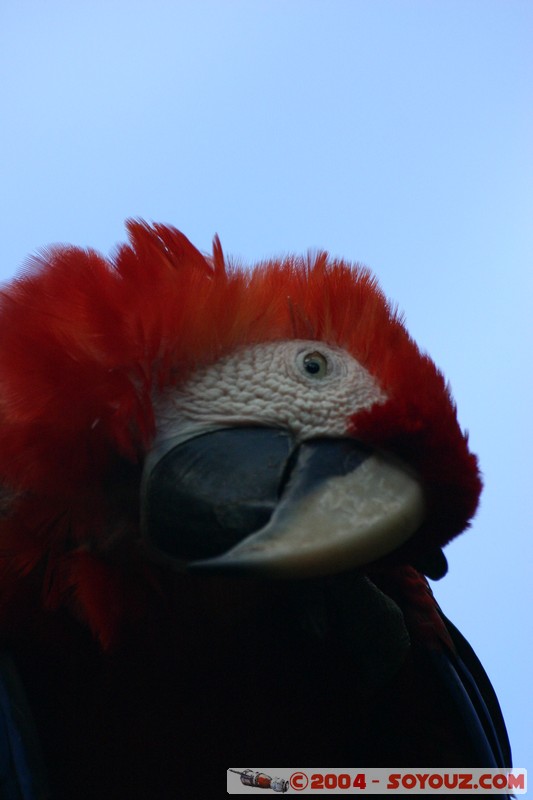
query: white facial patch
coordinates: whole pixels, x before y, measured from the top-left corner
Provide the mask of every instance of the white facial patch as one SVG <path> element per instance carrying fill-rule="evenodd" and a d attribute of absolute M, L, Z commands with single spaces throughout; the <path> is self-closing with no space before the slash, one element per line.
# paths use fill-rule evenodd
<path fill-rule="evenodd" d="M 215 363 L 198 369 L 185 384 L 161 396 L 155 403 L 157 427 L 156 445 L 176 436 L 186 438 L 213 427 L 253 424 L 286 429 L 299 441 L 322 436 L 342 436 L 346 434 L 348 421 L 351 416 L 378 403 L 383 403 L 387 398 L 369 372 L 346 351 L 317 341 L 293 340 L 255 345 L 239 349 Z"/>

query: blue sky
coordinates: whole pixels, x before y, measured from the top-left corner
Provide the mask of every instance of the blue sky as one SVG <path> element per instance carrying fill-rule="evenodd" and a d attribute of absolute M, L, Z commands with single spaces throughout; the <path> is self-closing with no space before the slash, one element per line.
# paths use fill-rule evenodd
<path fill-rule="evenodd" d="M 247 262 L 317 247 L 367 265 L 377 274 L 387 295 L 404 311 L 410 332 L 446 373 L 486 478 L 482 504 L 471 530 L 447 548 L 450 574 L 434 588 L 439 602 L 475 647 L 495 686 L 505 712 L 517 766 L 533 767 L 531 655 L 531 411 L 533 155 L 533 5 L 527 0 L 136 0 L 77 2 L 22 0 L 0 6 L 0 279 L 14 275 L 29 254 L 49 243 L 68 242 L 109 252 L 124 236 L 123 219 L 133 216 L 175 224 L 201 249 L 208 249 L 216 231 L 227 253 Z"/>

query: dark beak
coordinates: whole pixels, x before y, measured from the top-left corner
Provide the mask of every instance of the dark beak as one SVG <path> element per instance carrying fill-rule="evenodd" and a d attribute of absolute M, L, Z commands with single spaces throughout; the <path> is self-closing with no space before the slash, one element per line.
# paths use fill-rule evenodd
<path fill-rule="evenodd" d="M 366 564 L 396 549 L 418 529 L 425 515 L 421 485 L 404 466 L 372 451 L 360 442 L 349 438 L 319 438 L 299 443 L 285 430 L 242 427 L 215 430 L 178 443 L 167 442 L 163 449 L 152 452 L 146 462 L 142 490 L 142 522 L 144 535 L 152 549 L 176 563 L 196 571 L 238 572 L 291 577 L 334 573 Z"/>

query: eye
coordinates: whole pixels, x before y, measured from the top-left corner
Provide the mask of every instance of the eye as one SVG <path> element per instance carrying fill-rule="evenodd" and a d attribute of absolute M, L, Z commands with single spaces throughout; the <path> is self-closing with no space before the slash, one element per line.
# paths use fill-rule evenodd
<path fill-rule="evenodd" d="M 325 356 L 321 353 L 317 351 L 313 351 L 304 355 L 302 361 L 302 367 L 304 372 L 310 377 L 314 379 L 323 379 L 328 373 L 328 362 Z"/>

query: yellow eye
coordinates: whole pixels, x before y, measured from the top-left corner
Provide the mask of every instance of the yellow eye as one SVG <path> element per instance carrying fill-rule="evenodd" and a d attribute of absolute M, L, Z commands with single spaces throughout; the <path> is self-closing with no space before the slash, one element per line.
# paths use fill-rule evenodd
<path fill-rule="evenodd" d="M 316 379 L 324 378 L 328 372 L 328 363 L 326 357 L 318 351 L 314 351 L 303 356 L 303 371 L 310 377 Z"/>

